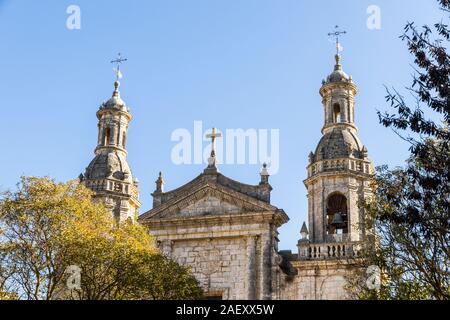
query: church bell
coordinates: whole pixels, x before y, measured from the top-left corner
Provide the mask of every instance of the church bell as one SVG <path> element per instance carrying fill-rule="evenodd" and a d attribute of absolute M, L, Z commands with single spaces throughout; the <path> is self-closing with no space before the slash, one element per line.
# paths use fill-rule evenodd
<path fill-rule="evenodd" d="M 336 228 L 339 228 L 344 226 L 345 224 L 341 213 L 339 212 L 338 212 L 333 215 L 333 219 L 331 223 L 332 226 Z"/>

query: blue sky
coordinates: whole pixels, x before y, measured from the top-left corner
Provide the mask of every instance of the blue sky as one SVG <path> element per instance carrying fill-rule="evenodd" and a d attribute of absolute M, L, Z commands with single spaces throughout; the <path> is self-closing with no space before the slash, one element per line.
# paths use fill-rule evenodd
<path fill-rule="evenodd" d="M 322 81 L 333 69 L 334 45 L 327 35 L 337 23 L 349 32 L 342 40 L 344 70 L 352 76 L 359 88 L 356 110 L 356 123 L 360 130 L 359 135 L 375 165 L 401 165 L 408 154 L 408 147 L 395 134 L 379 125 L 375 110 L 387 110 L 384 85 L 401 89 L 411 83 L 411 59 L 404 44 L 398 38 L 407 20 L 414 20 L 420 25 L 439 21 L 444 14 L 437 9 L 436 1 L 422 0 L 346 0 L 338 1 L 310 0 L 213 0 L 105 1 L 95 0 L 49 1 L 0 0 L 0 86 L 2 123 L 0 130 L 2 145 L 0 156 L 0 189 L 14 188 L 21 175 L 50 176 L 60 181 L 76 178 L 92 159 L 97 137 L 97 121 L 95 113 L 101 102 L 109 98 L 113 89 L 114 76 L 109 62 L 121 51 L 129 60 L 123 67 L 124 77 L 121 88 L 122 97 L 132 109 L 133 118 L 128 136 L 129 163 L 141 183 L 142 213 L 151 208 L 151 196 L 158 171 L 165 171 L 166 189 L 176 188 L 198 175 L 205 165 L 173 165 L 170 155 L 175 143 L 171 141 L 171 133 L 178 128 L 193 130 L 194 120 L 203 121 L 204 128 L 215 126 L 221 129 L 280 129 L 280 171 L 270 179 L 273 188 L 272 203 L 284 209 L 292 220 L 280 229 L 280 249 L 295 249 L 300 227 L 307 214 L 306 191 L 302 181 L 305 177 L 308 155 L 320 139 L 323 115 L 319 90 Z M 223 165 L 220 170 L 227 176 L 246 183 L 259 183 L 259 165 Z M 81 8 L 81 30 L 66 29 L 67 7 L 73 3 Z M 378 5 L 381 10 L 381 30 L 369 30 L 366 25 L 368 5 Z"/>

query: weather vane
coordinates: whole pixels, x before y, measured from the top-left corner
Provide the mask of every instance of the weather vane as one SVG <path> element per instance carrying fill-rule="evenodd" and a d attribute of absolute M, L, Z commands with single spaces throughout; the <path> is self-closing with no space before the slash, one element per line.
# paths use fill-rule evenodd
<path fill-rule="evenodd" d="M 337 24 L 335 27 L 335 31 L 333 32 L 328 33 L 328 36 L 332 36 L 336 38 L 336 46 L 337 56 L 341 50 L 342 52 L 342 48 L 339 42 L 339 36 L 340 36 L 347 33 L 345 30 L 339 30 L 339 26 Z"/>
<path fill-rule="evenodd" d="M 112 64 L 116 64 L 116 68 L 112 69 L 115 71 L 116 75 L 116 80 L 118 80 L 122 78 L 123 76 L 120 70 L 120 65 L 128 60 L 127 58 L 122 58 L 121 53 L 118 53 L 118 58 L 114 60 L 111 61 Z"/>

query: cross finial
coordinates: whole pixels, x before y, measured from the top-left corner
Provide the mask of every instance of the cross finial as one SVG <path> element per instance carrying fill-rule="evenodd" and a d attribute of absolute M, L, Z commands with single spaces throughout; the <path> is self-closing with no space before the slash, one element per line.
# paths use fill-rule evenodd
<path fill-rule="evenodd" d="M 206 138 L 210 138 L 212 142 L 212 144 L 211 157 L 215 157 L 215 142 L 216 138 L 218 138 L 222 136 L 221 133 L 217 133 L 216 130 L 216 128 L 212 128 L 212 133 L 206 135 Z"/>
<path fill-rule="evenodd" d="M 128 60 L 127 58 L 123 58 L 121 54 L 122 53 L 118 53 L 118 58 L 111 61 L 112 64 L 116 64 L 116 68 L 114 68 L 114 70 L 116 74 L 116 81 L 117 81 L 122 78 L 123 75 L 122 74 L 120 70 L 120 65 Z"/>
<path fill-rule="evenodd" d="M 216 128 L 212 128 L 212 133 L 206 135 L 206 138 L 210 138 L 212 142 L 211 147 L 211 154 L 209 158 L 208 159 L 208 169 L 212 169 L 216 171 L 217 169 L 216 164 L 215 145 L 215 139 L 222 136 L 221 133 L 217 133 L 216 130 Z"/>
<path fill-rule="evenodd" d="M 336 24 L 335 29 L 333 32 L 328 33 L 328 36 L 332 36 L 336 38 L 336 54 L 339 55 L 339 53 L 341 50 L 342 52 L 341 47 L 339 40 L 339 37 L 342 35 L 348 33 L 344 30 L 339 30 L 339 26 L 337 25 Z"/>

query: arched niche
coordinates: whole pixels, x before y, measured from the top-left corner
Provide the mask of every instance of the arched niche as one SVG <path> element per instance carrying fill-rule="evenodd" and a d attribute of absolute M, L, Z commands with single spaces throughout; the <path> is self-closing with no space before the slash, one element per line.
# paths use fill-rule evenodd
<path fill-rule="evenodd" d="M 336 192 L 329 195 L 326 201 L 327 230 L 327 234 L 344 234 L 348 233 L 348 210 L 347 199 L 342 193 Z M 341 222 L 338 224 L 335 222 Z"/>

